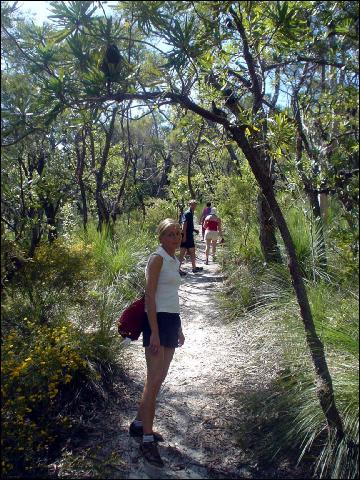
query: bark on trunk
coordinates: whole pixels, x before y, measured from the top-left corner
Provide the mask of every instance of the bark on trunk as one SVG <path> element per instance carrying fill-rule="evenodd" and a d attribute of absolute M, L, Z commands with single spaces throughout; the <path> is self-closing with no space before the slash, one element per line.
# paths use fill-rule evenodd
<path fill-rule="evenodd" d="M 120 124 L 123 140 L 126 136 L 127 140 L 127 147 L 125 147 L 125 143 L 123 142 L 124 169 L 124 172 L 120 187 L 115 201 L 111 210 L 111 217 L 114 224 L 115 224 L 117 216 L 120 212 L 119 207 L 125 192 L 125 188 L 127 180 L 132 159 L 132 147 L 130 129 L 129 123 L 129 119 L 127 117 L 126 130 L 126 134 L 123 122 L 124 118 L 122 116 Z M 135 158 L 135 168 L 136 166 L 137 158 Z"/>
<path fill-rule="evenodd" d="M 157 192 L 157 197 L 160 198 L 164 198 L 166 195 L 165 187 L 169 185 L 169 181 L 168 176 L 171 170 L 172 165 L 172 161 L 171 154 L 167 154 L 169 155 L 163 155 L 164 165 L 162 176 L 160 180 Z"/>
<path fill-rule="evenodd" d="M 41 209 L 40 208 L 37 212 L 38 221 L 32 226 L 31 232 L 31 236 L 30 247 L 28 253 L 29 258 L 33 258 L 36 248 L 39 244 L 41 239 L 42 234 L 42 230 L 40 225 L 40 221 L 43 213 Z M 35 217 L 31 217 L 29 218 L 33 218 Z"/>
<path fill-rule="evenodd" d="M 328 195 L 324 193 L 321 193 L 319 196 L 320 210 L 321 214 L 321 218 L 326 221 L 328 209 Z"/>
<path fill-rule="evenodd" d="M 58 235 L 56 225 L 56 219 L 55 221 L 56 213 L 56 209 L 54 205 L 50 202 L 45 201 L 44 204 L 44 208 L 47 220 L 48 232 L 48 241 L 51 243 L 56 239 Z"/>
<path fill-rule="evenodd" d="M 109 128 L 106 133 L 106 137 L 105 144 L 102 154 L 99 168 L 97 172 L 95 172 L 96 186 L 96 199 L 98 218 L 98 224 L 97 228 L 99 232 L 102 229 L 103 225 L 109 225 L 110 217 L 110 212 L 108 207 L 102 194 L 103 184 L 103 179 L 108 158 L 110 149 L 111 142 L 113 134 L 116 115 L 119 108 L 115 107 L 112 112 Z"/>
<path fill-rule="evenodd" d="M 75 140 L 75 145 L 77 158 L 76 177 L 80 190 L 81 200 L 82 204 L 81 211 L 83 219 L 83 227 L 85 231 L 87 228 L 88 216 L 88 212 L 86 194 L 85 185 L 83 179 L 83 175 L 85 164 L 86 148 L 85 135 L 84 131 L 81 133 L 82 147 L 80 150 L 80 137 L 77 136 Z"/>
<path fill-rule="evenodd" d="M 261 192 L 259 192 L 257 202 L 257 207 L 260 230 L 260 235 L 259 237 L 263 254 L 266 262 L 274 262 L 281 263 L 281 257 L 279 248 L 277 242 L 275 232 L 276 227 L 271 210 L 265 197 Z"/>

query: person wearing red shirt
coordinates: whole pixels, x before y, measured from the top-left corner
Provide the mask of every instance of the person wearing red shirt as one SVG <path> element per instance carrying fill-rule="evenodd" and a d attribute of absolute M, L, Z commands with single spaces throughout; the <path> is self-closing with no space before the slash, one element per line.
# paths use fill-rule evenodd
<path fill-rule="evenodd" d="M 222 234 L 221 220 L 216 214 L 216 209 L 211 207 L 210 215 L 206 216 L 204 221 L 205 235 L 205 240 L 206 244 L 205 255 L 206 259 L 205 264 L 208 265 L 209 257 L 210 245 L 212 248 L 212 253 L 214 262 L 215 260 L 217 240 Z"/>

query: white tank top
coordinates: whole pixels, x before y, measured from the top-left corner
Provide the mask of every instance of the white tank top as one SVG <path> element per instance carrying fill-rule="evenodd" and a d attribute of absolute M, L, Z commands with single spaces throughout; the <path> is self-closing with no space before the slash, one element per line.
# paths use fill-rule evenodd
<path fill-rule="evenodd" d="M 157 312 L 180 313 L 179 299 L 178 290 L 181 283 L 181 278 L 179 272 L 180 263 L 178 259 L 170 256 L 161 245 L 159 246 L 155 253 L 163 258 L 163 262 L 158 279 L 158 283 L 155 295 L 156 310 Z M 145 270 L 146 280 L 148 277 L 148 268 L 149 260 Z M 146 306 L 144 311 L 147 311 Z M 149 259 L 150 261 L 151 255 Z"/>

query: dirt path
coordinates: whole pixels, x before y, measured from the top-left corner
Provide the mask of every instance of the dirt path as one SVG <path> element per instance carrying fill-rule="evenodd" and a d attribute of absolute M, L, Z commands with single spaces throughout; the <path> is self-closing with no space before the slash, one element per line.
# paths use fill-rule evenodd
<path fill-rule="evenodd" d="M 240 331 L 238 324 L 225 325 L 218 310 L 217 292 L 223 288 L 223 276 L 218 264 L 211 262 L 202 273 L 192 274 L 190 262 L 184 265 L 189 274 L 183 278 L 180 290 L 182 323 L 186 341 L 182 348 L 177 349 L 168 376 L 159 396 L 155 422 L 155 429 L 163 434 L 166 441 L 160 444 L 160 452 L 165 463 L 165 468 L 159 469 L 149 466 L 140 456 L 138 442 L 128 437 L 128 426 L 135 414 L 145 375 L 145 362 L 141 340 L 130 345 L 124 353 L 126 361 L 127 386 L 117 386 L 119 397 L 117 405 L 113 404 L 92 423 L 93 433 L 79 447 L 82 453 L 74 451 L 59 467 L 58 476 L 65 477 L 149 479 L 155 478 L 202 479 L 225 478 L 303 478 L 301 471 L 287 464 L 259 466 L 252 454 L 246 438 L 241 438 L 239 427 L 244 414 L 238 393 L 256 389 L 264 389 L 274 373 L 266 368 L 266 362 L 253 371 L 243 368 L 252 352 L 253 347 L 246 337 L 246 331 Z M 198 242 L 197 253 L 199 266 L 204 263 L 204 244 Z M 79 459 L 78 467 L 75 459 Z"/>

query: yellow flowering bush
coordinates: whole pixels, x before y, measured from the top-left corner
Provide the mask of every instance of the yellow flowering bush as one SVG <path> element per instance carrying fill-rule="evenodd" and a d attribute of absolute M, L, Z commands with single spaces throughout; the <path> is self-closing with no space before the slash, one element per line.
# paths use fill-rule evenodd
<path fill-rule="evenodd" d="M 54 326 L 40 325 L 24 318 L 24 323 L 33 330 L 30 336 L 22 337 L 20 331 L 15 329 L 9 332 L 3 339 L 3 344 L 1 364 L 2 380 L 2 437 L 3 469 L 4 473 L 15 474 L 33 465 L 35 454 L 45 453 L 49 446 L 64 429 L 71 426 L 71 421 L 62 413 L 65 405 L 61 405 L 62 396 L 72 382 L 88 375 L 88 365 L 84 357 L 79 334 L 73 326 L 65 323 Z"/>

